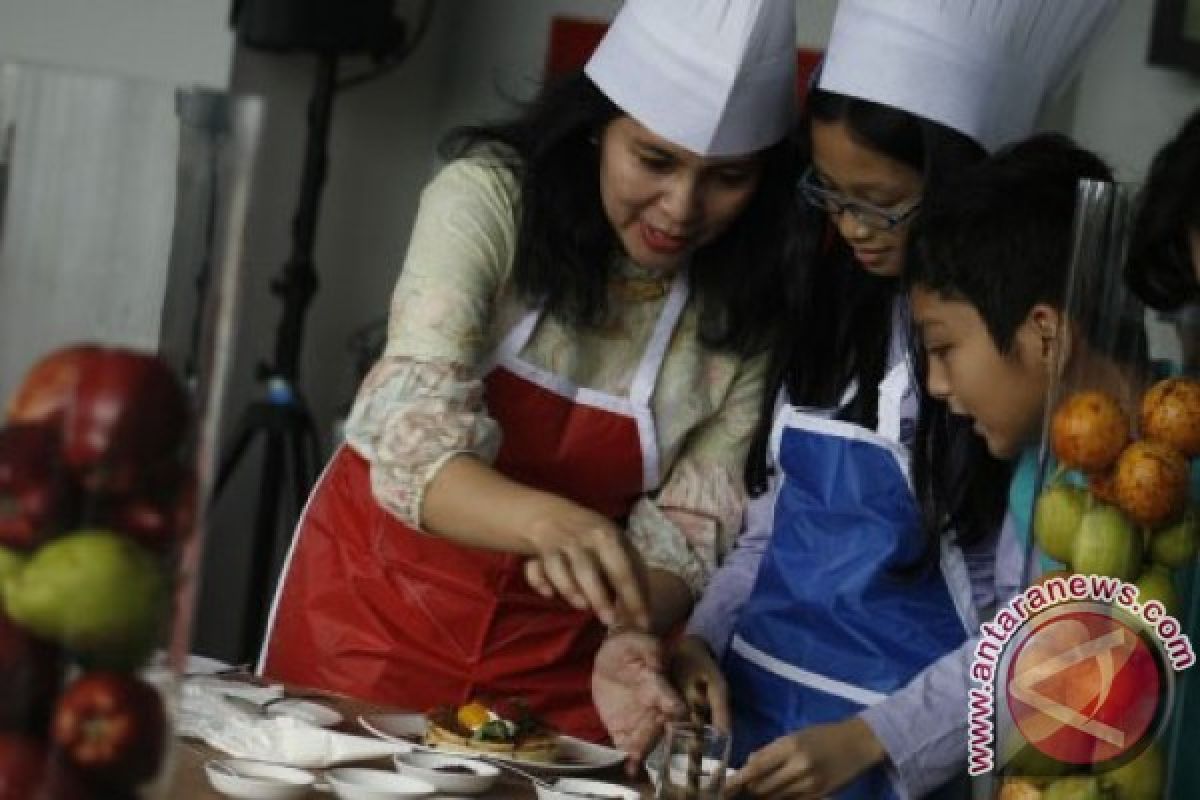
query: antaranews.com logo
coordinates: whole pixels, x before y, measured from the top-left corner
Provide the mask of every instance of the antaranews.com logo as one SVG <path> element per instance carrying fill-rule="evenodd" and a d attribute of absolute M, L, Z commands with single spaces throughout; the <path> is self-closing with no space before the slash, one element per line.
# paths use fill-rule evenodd
<path fill-rule="evenodd" d="M 1119 579 L 1095 575 L 1063 575 L 1025 589 L 998 612 L 992 622 L 983 625 L 972 663 L 969 696 L 969 774 L 977 777 L 997 770 L 997 751 L 1010 755 L 1020 747 L 996 745 L 1005 740 L 1033 748 L 1058 764 L 1099 767 L 1128 759 L 1146 747 L 1165 725 L 1174 692 L 1174 673 L 1191 667 L 1197 659 L 1181 625 L 1157 599 L 1140 605 L 1137 587 Z"/>

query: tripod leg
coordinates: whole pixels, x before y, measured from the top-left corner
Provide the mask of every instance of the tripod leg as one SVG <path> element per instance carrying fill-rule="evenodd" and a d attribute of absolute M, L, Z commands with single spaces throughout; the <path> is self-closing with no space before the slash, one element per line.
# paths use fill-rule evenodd
<path fill-rule="evenodd" d="M 256 406 L 252 405 L 243 412 L 234 430 L 230 446 L 220 464 L 212 494 L 213 501 L 220 497 L 224 487 L 232 475 L 234 470 L 240 461 L 258 428 L 256 423 L 257 411 Z"/>

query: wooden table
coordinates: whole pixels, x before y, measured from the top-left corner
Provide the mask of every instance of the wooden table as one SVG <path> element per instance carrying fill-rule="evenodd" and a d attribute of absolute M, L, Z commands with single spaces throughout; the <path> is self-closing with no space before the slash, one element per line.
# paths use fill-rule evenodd
<path fill-rule="evenodd" d="M 177 760 L 170 790 L 164 795 L 172 800 L 228 800 L 227 796 L 218 792 L 210 786 L 204 773 L 203 764 L 210 758 L 224 756 L 201 743 L 182 739 L 177 741 L 176 756 Z M 343 715 L 344 722 L 337 728 L 345 732 L 365 735 L 356 722 L 358 715 L 393 712 L 397 710 L 336 695 L 323 694 L 319 701 L 336 709 Z M 483 798 L 503 800 L 533 800 L 536 794 L 530 782 L 505 771 L 498 782 Z M 647 781 L 630 782 L 620 766 L 587 774 L 586 777 L 634 786 L 640 790 L 643 798 L 653 798 L 653 792 Z M 394 769 L 390 758 L 371 762 L 355 762 L 354 766 L 367 766 Z M 314 791 L 309 794 L 314 799 L 328 800 L 334 795 Z M 312 692 L 305 690 L 303 696 L 312 696 Z"/>

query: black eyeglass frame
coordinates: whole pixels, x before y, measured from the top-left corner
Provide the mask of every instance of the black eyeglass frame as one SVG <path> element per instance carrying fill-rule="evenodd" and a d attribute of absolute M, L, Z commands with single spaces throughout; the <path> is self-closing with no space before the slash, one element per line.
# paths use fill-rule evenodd
<path fill-rule="evenodd" d="M 863 202 L 847 199 L 843 194 L 832 191 L 819 183 L 811 165 L 804 172 L 797 183 L 798 190 L 808 204 L 832 216 L 838 216 L 845 212 L 851 213 L 858 222 L 869 229 L 881 232 L 889 232 L 912 218 L 921 207 L 921 198 L 917 199 L 913 204 L 903 211 L 898 213 Z"/>

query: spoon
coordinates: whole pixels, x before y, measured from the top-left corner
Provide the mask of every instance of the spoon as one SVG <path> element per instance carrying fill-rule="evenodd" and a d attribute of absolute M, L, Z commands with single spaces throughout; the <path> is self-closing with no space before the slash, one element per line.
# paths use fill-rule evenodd
<path fill-rule="evenodd" d="M 582 800 L 613 800 L 612 795 L 601 795 L 560 788 L 556 782 L 550 782 L 505 760 L 484 756 L 478 758 L 501 769 L 507 770 L 530 781 L 536 785 L 559 794 Z"/>

